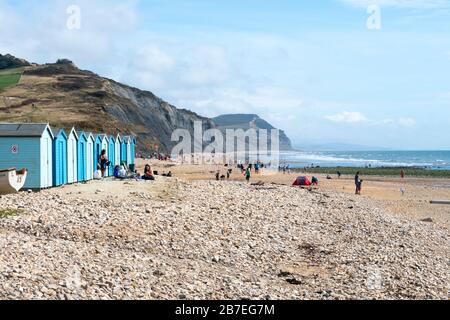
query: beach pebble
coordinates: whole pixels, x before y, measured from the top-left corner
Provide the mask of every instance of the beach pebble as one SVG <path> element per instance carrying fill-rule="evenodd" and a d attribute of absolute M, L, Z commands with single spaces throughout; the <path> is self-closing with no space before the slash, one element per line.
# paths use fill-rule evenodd
<path fill-rule="evenodd" d="M 384 209 L 368 198 L 327 190 L 326 194 L 277 185 L 259 189 L 240 182 L 219 183 L 206 181 L 189 182 L 162 179 L 149 186 L 149 191 L 135 188 L 141 184 L 131 181 L 119 186 L 127 189 L 123 198 L 103 196 L 103 191 L 119 187 L 107 181 L 98 182 L 101 188 L 78 185 L 76 191 L 70 187 L 35 193 L 26 192 L 0 197 L 0 208 L 23 208 L 23 214 L 0 219 L 0 245 L 4 259 L 0 259 L 0 299 L 257 299 L 448 299 L 450 249 L 450 231 L 437 224 L 405 219 Z M 77 192 L 93 197 L 88 202 Z"/>

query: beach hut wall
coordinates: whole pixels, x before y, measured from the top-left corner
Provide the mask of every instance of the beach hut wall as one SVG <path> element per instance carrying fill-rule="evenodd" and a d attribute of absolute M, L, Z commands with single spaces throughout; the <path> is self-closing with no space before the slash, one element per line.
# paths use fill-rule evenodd
<path fill-rule="evenodd" d="M 27 178 L 24 187 L 26 189 L 43 189 L 51 187 L 53 182 L 52 162 L 53 162 L 52 154 L 53 144 L 53 132 L 48 124 L 33 124 L 29 123 L 23 124 L 17 124 L 5 123 L 0 125 L 0 169 L 18 168 L 18 170 L 24 168 L 28 170 Z"/>
<path fill-rule="evenodd" d="M 109 170 L 109 176 L 113 176 L 114 172 L 114 170 L 115 164 L 114 166 L 115 158 L 115 137 L 113 136 L 109 136 L 108 139 L 109 144 L 108 147 L 108 158 L 110 162 Z"/>
<path fill-rule="evenodd" d="M 67 141 L 68 137 L 64 130 L 65 129 L 58 129 L 54 131 L 55 135 L 53 141 L 53 186 L 60 186 L 68 183 L 67 176 Z"/>
<path fill-rule="evenodd" d="M 83 182 L 88 180 L 87 171 L 87 144 L 88 138 L 84 132 L 78 132 L 77 134 L 78 138 L 77 149 L 77 181 L 79 182 Z"/>
<path fill-rule="evenodd" d="M 69 184 L 72 184 L 78 182 L 78 151 L 77 153 L 78 146 L 78 142 L 79 138 L 77 133 L 73 127 L 68 135 L 67 146 L 67 164 L 68 168 L 67 179 Z"/>
<path fill-rule="evenodd" d="M 86 146 L 86 177 L 87 181 L 93 180 L 95 169 L 96 171 L 96 164 L 95 166 L 96 161 L 94 161 L 95 157 L 95 138 L 93 134 L 91 133 L 85 133 L 87 139 Z"/>

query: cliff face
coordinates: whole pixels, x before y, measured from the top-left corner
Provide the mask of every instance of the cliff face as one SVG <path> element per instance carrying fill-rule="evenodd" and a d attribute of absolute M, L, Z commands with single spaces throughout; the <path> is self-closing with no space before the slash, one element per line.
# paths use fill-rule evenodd
<path fill-rule="evenodd" d="M 213 117 L 213 121 L 219 129 L 225 132 L 227 128 L 228 129 L 239 129 L 248 130 L 252 128 L 257 130 L 264 129 L 268 131 L 269 145 L 271 145 L 270 136 L 270 131 L 276 128 L 266 121 L 262 119 L 257 115 L 253 114 L 231 114 L 229 115 L 224 115 L 214 118 Z M 284 131 L 280 130 L 280 150 L 292 150 L 292 145 L 291 141 L 287 136 Z"/>
<path fill-rule="evenodd" d="M 148 152 L 157 149 L 163 152 L 169 152 L 174 145 L 171 141 L 172 132 L 177 129 L 186 129 L 193 132 L 194 121 L 203 121 L 205 130 L 214 127 L 213 122 L 190 111 L 178 109 L 149 92 L 130 87 L 99 76 L 91 72 L 80 70 L 71 61 L 62 60 L 60 63 L 26 67 L 19 84 L 4 91 L 0 95 L 0 121 L 17 122 L 49 122 L 55 126 L 69 128 L 73 126 L 83 130 L 113 134 L 119 132 L 125 134 L 134 134 L 138 136 L 138 150 Z"/>
<path fill-rule="evenodd" d="M 172 133 L 177 129 L 186 129 L 193 134 L 195 121 L 202 121 L 204 131 L 217 127 L 223 130 L 230 128 L 247 130 L 251 127 L 270 130 L 275 128 L 256 115 L 226 115 L 211 119 L 200 116 L 190 111 L 177 108 L 159 98 L 151 92 L 137 89 L 100 76 L 92 72 L 78 69 L 70 60 L 62 59 L 53 64 L 39 65 L 29 65 L 27 61 L 8 56 L 1 56 L 6 65 L 10 68 L 21 66 L 23 73 L 19 83 L 0 92 L 0 122 L 49 122 L 52 126 L 70 129 L 74 126 L 79 129 L 94 132 L 103 132 L 109 134 L 135 134 L 138 138 L 138 150 L 145 153 L 153 151 L 170 152 L 176 143 L 171 142 Z M 292 149 L 290 139 L 281 130 L 280 135 L 281 150 Z"/>

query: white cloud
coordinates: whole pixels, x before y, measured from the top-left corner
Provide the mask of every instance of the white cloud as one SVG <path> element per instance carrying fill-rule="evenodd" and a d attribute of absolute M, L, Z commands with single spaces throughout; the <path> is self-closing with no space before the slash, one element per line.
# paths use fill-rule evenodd
<path fill-rule="evenodd" d="M 102 0 L 93 1 L 85 0 L 79 0 L 76 5 L 80 7 L 81 13 L 81 28 L 73 30 L 67 29 L 67 19 L 71 16 L 66 12 L 70 2 L 56 0 L 41 2 L 28 1 L 20 4 L 12 5 L 0 0 L 0 22 L 8 24 L 9 28 L 0 28 L 0 52 L 12 54 L 32 61 L 41 63 L 54 61 L 59 58 L 69 58 L 80 64 L 86 61 L 91 64 L 98 64 L 99 61 L 103 62 L 117 61 L 116 49 L 113 44 L 127 36 L 136 27 L 137 21 L 136 1 L 132 0 L 121 1 L 115 0 L 110 1 Z"/>
<path fill-rule="evenodd" d="M 449 0 L 337 0 L 345 4 L 350 5 L 355 7 L 366 8 L 371 5 L 378 5 L 382 7 L 407 8 L 408 9 L 434 9 L 445 8 L 449 7 Z"/>
<path fill-rule="evenodd" d="M 342 111 L 344 112 L 334 115 L 325 116 L 325 119 L 337 123 L 356 123 L 367 122 L 368 120 L 366 116 L 359 112 L 354 112 Z"/>

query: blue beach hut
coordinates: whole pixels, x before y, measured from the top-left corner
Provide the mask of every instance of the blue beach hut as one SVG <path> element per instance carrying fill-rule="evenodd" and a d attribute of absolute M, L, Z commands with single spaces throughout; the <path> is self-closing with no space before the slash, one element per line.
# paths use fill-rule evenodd
<path fill-rule="evenodd" d="M 67 149 L 67 143 L 68 137 L 64 130 L 65 129 L 59 129 L 55 131 L 55 135 L 53 141 L 53 186 L 60 186 L 68 183 L 68 177 L 67 172 L 68 174 Z"/>
<path fill-rule="evenodd" d="M 52 164 L 53 132 L 48 124 L 28 124 L 0 124 L 0 169 L 17 168 L 18 170 L 24 168 L 28 170 L 27 178 L 24 187 L 26 189 L 43 189 L 51 187 L 53 181 Z"/>
<path fill-rule="evenodd" d="M 135 165 L 136 147 L 137 142 L 137 138 L 135 136 L 131 136 L 130 142 L 130 146 L 131 152 L 130 151 L 131 156 L 130 163 L 131 164 Z"/>
<path fill-rule="evenodd" d="M 121 163 L 125 163 L 128 164 L 127 151 L 127 141 L 128 141 L 127 137 L 122 137 L 121 142 L 120 149 L 121 147 L 121 157 L 120 159 Z"/>
<path fill-rule="evenodd" d="M 93 153 L 94 159 L 94 171 L 98 169 L 97 168 L 100 163 L 101 162 L 99 162 L 102 149 L 103 135 L 99 134 L 95 134 L 94 137 L 94 155 Z"/>
<path fill-rule="evenodd" d="M 85 132 L 78 132 L 78 146 L 77 150 L 78 152 L 77 156 L 78 176 L 77 178 L 78 182 L 83 182 L 88 180 L 87 169 L 87 149 L 88 137 Z"/>
<path fill-rule="evenodd" d="M 115 164 L 114 166 L 115 160 L 115 137 L 113 136 L 109 136 L 108 139 L 108 158 L 111 163 L 111 164 L 109 167 L 109 175 L 113 177 L 114 171 Z"/>

